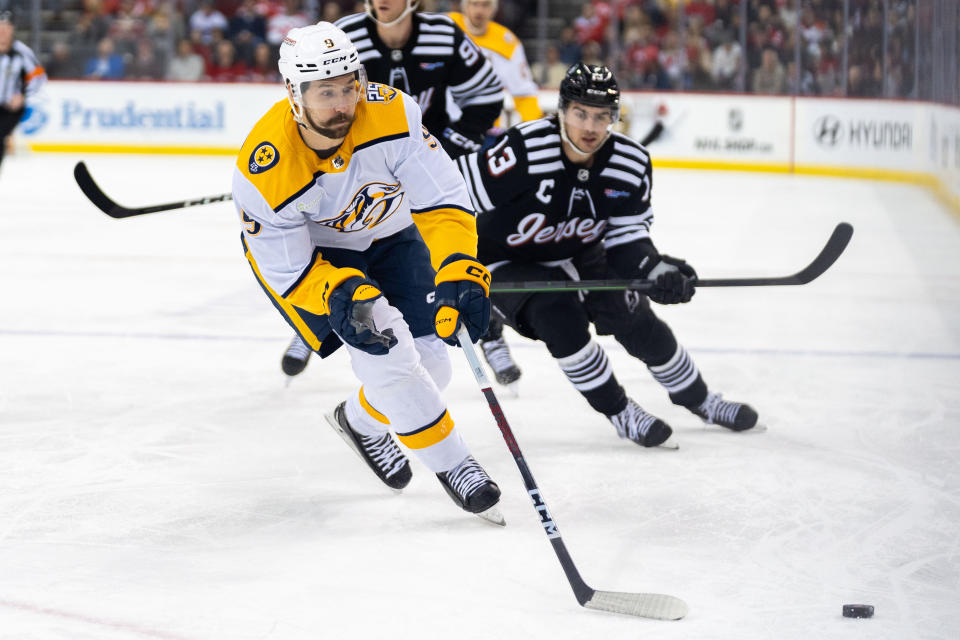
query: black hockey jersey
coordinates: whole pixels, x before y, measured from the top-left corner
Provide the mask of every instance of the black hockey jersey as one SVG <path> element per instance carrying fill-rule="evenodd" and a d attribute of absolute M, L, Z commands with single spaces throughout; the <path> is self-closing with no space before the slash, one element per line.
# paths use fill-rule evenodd
<path fill-rule="evenodd" d="M 414 97 L 421 108 L 424 126 L 439 139 L 447 152 L 453 157 L 479 148 L 486 131 L 491 128 L 502 110 L 503 90 L 490 62 L 453 21 L 447 15 L 428 13 L 414 13 L 412 32 L 406 44 L 400 49 L 389 49 L 378 36 L 375 22 L 365 13 L 346 16 L 336 22 L 357 48 L 360 60 L 364 65 L 369 80 L 393 86 Z M 447 88 L 462 114 L 456 123 L 451 122 L 447 107 Z"/>
<path fill-rule="evenodd" d="M 650 199 L 652 183 L 650 160 L 645 148 L 626 136 L 615 132 L 595 154 L 591 168 L 571 163 L 562 152 L 559 125 L 555 115 L 546 118 L 522 123 L 510 129 L 490 149 L 459 157 L 457 162 L 478 215 L 479 260 L 488 266 L 502 261 L 549 263 L 575 257 L 599 243 L 603 243 L 610 266 L 624 277 L 634 277 L 643 258 L 657 253 L 650 238 L 653 215 Z"/>

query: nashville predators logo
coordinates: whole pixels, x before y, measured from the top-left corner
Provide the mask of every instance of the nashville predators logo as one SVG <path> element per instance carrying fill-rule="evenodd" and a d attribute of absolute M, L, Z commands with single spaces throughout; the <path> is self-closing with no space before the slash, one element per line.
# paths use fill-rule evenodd
<path fill-rule="evenodd" d="M 318 223 L 341 232 L 353 232 L 373 228 L 381 223 L 397 211 L 402 201 L 404 194 L 399 183 L 371 182 L 360 188 L 352 198 L 350 204 L 335 217 L 318 221 Z"/>
<path fill-rule="evenodd" d="M 260 173 L 269 169 L 276 165 L 279 159 L 279 154 L 275 146 L 268 142 L 261 142 L 255 149 L 251 155 L 249 161 L 249 172 L 255 174 Z"/>

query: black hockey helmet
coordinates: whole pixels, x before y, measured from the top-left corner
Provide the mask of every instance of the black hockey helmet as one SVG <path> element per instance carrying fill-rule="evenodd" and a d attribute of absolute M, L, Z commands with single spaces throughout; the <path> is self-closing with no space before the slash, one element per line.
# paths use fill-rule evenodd
<path fill-rule="evenodd" d="M 615 115 L 619 115 L 620 97 L 620 90 L 612 71 L 604 65 L 588 65 L 582 62 L 578 62 L 571 66 L 566 72 L 565 76 L 560 85 L 560 93 L 559 106 L 561 110 L 565 110 L 571 101 L 582 103 L 591 106 L 610 108 Z"/>

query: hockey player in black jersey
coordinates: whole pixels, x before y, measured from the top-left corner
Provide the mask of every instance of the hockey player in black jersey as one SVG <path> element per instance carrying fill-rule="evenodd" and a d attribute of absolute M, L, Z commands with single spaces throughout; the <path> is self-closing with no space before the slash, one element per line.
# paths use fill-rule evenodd
<path fill-rule="evenodd" d="M 619 117 L 619 87 L 608 68 L 577 63 L 569 69 L 560 87 L 559 114 L 511 127 L 491 149 L 457 158 L 478 214 L 479 260 L 489 268 L 495 281 L 631 278 L 654 280 L 655 285 L 649 293 L 597 291 L 589 292 L 491 293 L 493 303 L 511 327 L 526 337 L 543 341 L 565 374 L 593 408 L 608 417 L 621 437 L 651 448 L 666 442 L 673 430 L 628 397 L 616 379 L 602 347 L 590 337 L 590 323 L 598 335 L 612 335 L 633 356 L 643 361 L 674 403 L 687 408 L 706 422 L 738 431 L 754 428 L 758 415 L 749 405 L 728 401 L 709 391 L 694 363 L 668 327 L 652 310 L 648 300 L 661 304 L 687 303 L 695 293 L 696 273 L 685 261 L 659 253 L 650 236 L 653 214 L 650 203 L 652 182 L 650 158 L 642 145 L 612 130 Z"/>
<path fill-rule="evenodd" d="M 502 112 L 503 90 L 491 64 L 478 48 L 447 15 L 416 12 L 418 0 L 366 0 L 366 12 L 346 16 L 335 22 L 357 47 L 369 81 L 397 87 L 416 99 L 422 111 L 424 127 L 435 136 L 451 158 L 480 149 L 484 136 Z M 312 351 L 295 335 L 283 356 L 281 366 L 286 375 L 294 376 L 303 372 Z M 462 114 L 453 122 L 448 113 L 448 88 L 455 106 Z"/>
<path fill-rule="evenodd" d="M 440 140 L 441 144 L 451 157 L 480 149 L 484 136 L 500 115 L 503 102 L 502 85 L 490 63 L 478 48 L 447 15 L 416 12 L 418 0 L 365 0 L 366 12 L 343 17 L 336 23 L 356 45 L 369 78 L 400 89 L 416 98 L 422 110 L 424 126 Z M 448 113 L 447 90 L 461 114 L 458 120 L 452 121 Z"/>

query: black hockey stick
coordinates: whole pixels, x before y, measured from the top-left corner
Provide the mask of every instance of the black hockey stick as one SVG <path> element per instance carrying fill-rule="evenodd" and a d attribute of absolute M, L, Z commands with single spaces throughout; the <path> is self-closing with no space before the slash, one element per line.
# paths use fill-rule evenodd
<path fill-rule="evenodd" d="M 584 582 L 566 548 L 559 531 L 550 513 L 495 395 L 466 328 L 462 326 L 457 335 L 459 342 L 482 392 L 519 470 L 546 534 L 549 539 L 580 605 L 588 608 L 654 619 L 675 620 L 682 618 L 687 614 L 688 608 L 685 602 L 673 596 L 651 593 L 633 593 L 602 591 L 593 589 Z"/>
<path fill-rule="evenodd" d="M 232 194 L 229 193 L 189 200 L 137 208 L 126 208 L 111 200 L 100 188 L 93 179 L 83 161 L 77 163 L 74 169 L 74 176 L 77 183 L 83 192 L 92 203 L 109 216 L 119 219 L 152 213 L 232 200 Z"/>
<path fill-rule="evenodd" d="M 838 224 L 820 252 L 813 261 L 797 273 L 788 276 L 716 279 L 697 279 L 696 287 L 770 286 L 807 284 L 820 276 L 836 261 L 846 248 L 853 234 L 853 227 L 848 222 Z M 547 292 L 567 290 L 625 290 L 648 291 L 654 283 L 648 280 L 584 280 L 580 281 L 556 281 L 492 282 L 491 292 L 500 293 L 531 292 Z"/>

